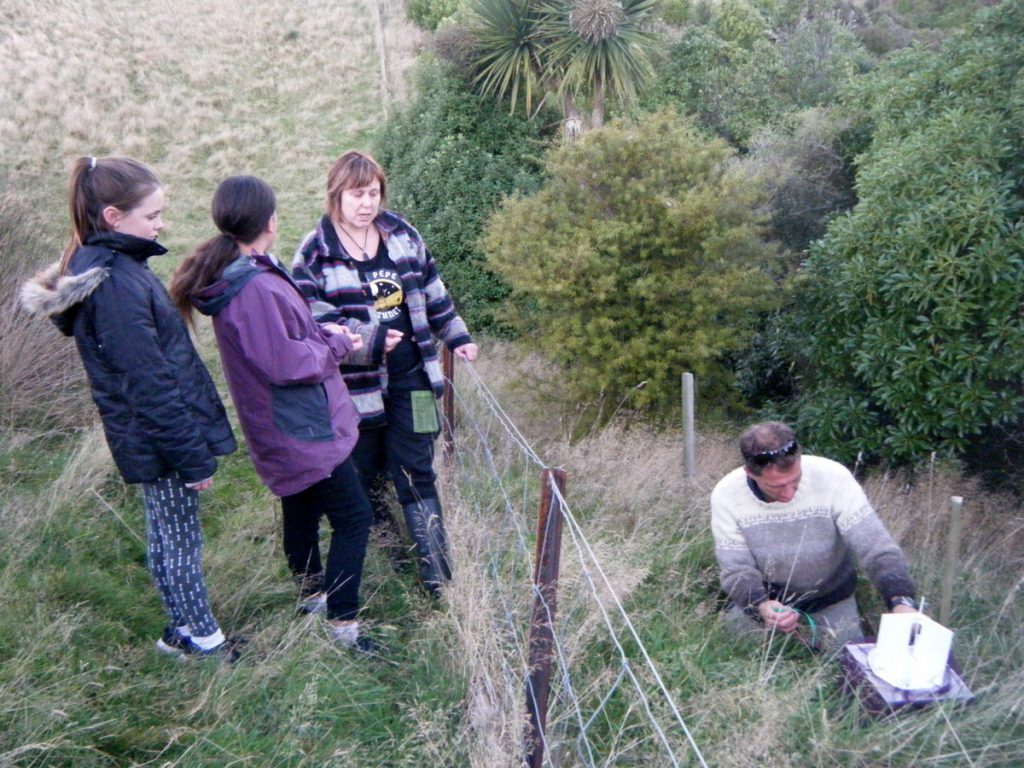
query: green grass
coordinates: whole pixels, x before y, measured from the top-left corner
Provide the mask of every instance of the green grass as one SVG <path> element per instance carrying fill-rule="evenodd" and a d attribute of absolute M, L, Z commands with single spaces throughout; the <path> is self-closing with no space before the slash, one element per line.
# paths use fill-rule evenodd
<path fill-rule="evenodd" d="M 423 701 L 430 701 L 431 727 L 455 729 L 464 682 L 436 660 L 453 650 L 445 642 L 444 617 L 416 589 L 410 576 L 399 578 L 375 551 L 368 563 L 365 619 L 390 649 L 386 659 L 366 661 L 332 645 L 317 618 L 296 618 L 293 588 L 284 568 L 277 533 L 276 507 L 258 485 L 243 457 L 231 458 L 217 478 L 220 488 L 203 508 L 213 604 L 226 629 L 251 636 L 243 660 L 230 669 L 211 662 L 181 663 L 159 656 L 151 647 L 163 627 L 162 613 L 146 569 L 138 495 L 114 480 L 103 484 L 100 499 L 83 488 L 62 502 L 60 512 L 28 524 L 18 532 L 24 548 L 0 570 L 4 601 L 0 611 L 5 627 L 18 629 L 0 635 L 0 722 L 0 765 L 135 765 L 159 758 L 162 764 L 223 765 L 227 754 L 263 765 L 399 765 L 388 757 L 398 746 L 410 766 L 425 756 L 417 742 Z M 61 469 L 46 452 L 23 450 L 24 474 L 39 483 L 56 482 Z M 4 518 L 33 494 L 6 496 Z"/>
<path fill-rule="evenodd" d="M 176 663 L 151 648 L 165 621 L 144 563 L 144 529 L 138 493 L 119 482 L 96 430 L 59 436 L 18 425 L 0 438 L 0 766 L 480 766 L 516 766 L 523 738 L 522 666 L 512 639 L 526 632 L 529 570 L 501 493 L 508 492 L 532 555 L 539 474 L 469 396 L 460 434 L 461 469 L 444 480 L 457 580 L 443 604 L 430 603 L 409 573 L 394 573 L 381 551 L 370 549 L 364 580 L 364 621 L 389 650 L 382 660 L 363 660 L 333 646 L 318 618 L 300 618 L 281 550 L 278 502 L 260 485 L 243 450 L 225 459 L 202 503 L 206 569 L 215 612 L 227 630 L 250 638 L 240 664 Z M 621 599 L 710 766 L 1015 766 L 1024 752 L 1024 644 L 1021 639 L 1022 517 L 1017 501 L 982 493 L 947 468 L 910 480 L 879 475 L 869 482 L 870 496 L 909 554 L 916 579 L 934 605 L 939 593 L 945 498 L 956 492 L 967 497 L 965 536 L 953 613 L 957 655 L 979 700 L 967 709 L 937 707 L 882 723 L 864 723 L 837 692 L 834 663 L 793 646 L 762 648 L 728 638 L 717 619 L 720 599 L 708 525 L 707 494 L 735 459 L 731 442 L 708 433 L 700 436 L 700 477 L 692 485 L 681 480 L 679 435 L 634 424 L 578 436 L 579 413 L 551 402 L 561 383 L 551 370 L 521 350 L 486 341 L 477 368 L 549 464 L 569 470 L 567 494 Z M 207 211 L 214 184 L 228 173 L 255 172 L 277 188 L 283 227 L 278 253 L 286 257 L 321 209 L 321 190 L 328 163 L 346 146 L 366 146 L 383 118 L 371 15 L 359 4 L 263 0 L 244 6 L 195 0 L 138 5 L 122 0 L 47 3 L 29 0 L 0 9 L 0 187 L 53 229 L 30 254 L 41 264 L 53 259 L 66 229 L 64 176 L 77 154 L 128 153 L 152 164 L 167 184 L 170 257 L 153 265 L 165 278 L 185 252 L 212 232 Z M 668 765 L 632 688 L 616 681 L 623 663 L 601 620 L 571 541 L 565 534 L 558 625 L 599 765 Z M 557 765 L 581 765 L 580 728 L 557 674 L 548 734 Z M 697 764 L 615 611 L 611 622 L 681 763 Z M 388 31 L 397 94 L 418 38 L 400 25 Z M 471 437 L 473 418 L 495 439 L 487 459 Z M 208 327 L 200 324 L 202 354 L 220 381 Z M 69 341 L 38 353 L 75 355 Z M 864 605 L 876 619 L 879 607 L 868 591 Z M 487 468 L 492 458 L 502 477 L 501 485 Z M 517 624 L 504 626 L 506 605 Z"/>

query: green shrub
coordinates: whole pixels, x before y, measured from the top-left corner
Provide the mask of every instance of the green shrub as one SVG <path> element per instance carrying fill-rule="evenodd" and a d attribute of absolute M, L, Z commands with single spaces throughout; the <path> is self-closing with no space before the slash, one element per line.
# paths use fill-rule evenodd
<path fill-rule="evenodd" d="M 768 20 L 762 12 L 748 0 L 721 0 L 711 22 L 712 31 L 720 38 L 748 50 L 753 49 L 758 42 L 767 39 L 769 32 Z"/>
<path fill-rule="evenodd" d="M 410 20 L 420 27 L 429 31 L 434 31 L 438 26 L 440 22 L 454 14 L 458 10 L 459 0 L 408 0 L 407 11 Z"/>
<path fill-rule="evenodd" d="M 842 110 L 809 109 L 793 114 L 776 126 L 763 129 L 753 136 L 744 162 L 752 174 L 762 181 L 768 193 L 769 235 L 794 254 L 803 255 L 811 242 L 824 236 L 828 219 L 838 212 L 848 210 L 856 201 L 852 163 L 847 162 L 845 140 L 850 132 L 848 122 Z"/>
<path fill-rule="evenodd" d="M 939 54 L 920 49 L 899 55 L 863 85 L 861 106 L 874 129 L 874 139 L 859 163 L 857 207 L 832 223 L 825 238 L 813 250 L 802 284 L 802 325 L 810 360 L 800 419 L 825 451 L 849 460 L 860 451 L 890 461 L 911 461 L 935 452 L 959 455 L 1000 431 L 1019 436 L 1024 408 L 1024 221 L 1024 134 L 1024 93 L 1019 76 L 1024 60 L 1019 34 L 1024 27 L 1024 2 L 1009 2 L 982 17 L 975 27 L 951 41 Z"/>
<path fill-rule="evenodd" d="M 663 0 L 660 7 L 660 15 L 662 20 L 666 23 L 671 25 L 680 26 L 685 25 L 694 13 L 693 4 L 690 0 Z"/>
<path fill-rule="evenodd" d="M 490 220 L 484 244 L 489 263 L 513 288 L 515 303 L 509 319 L 519 331 L 532 334 L 540 351 L 564 366 L 566 395 L 596 404 L 603 417 L 623 403 L 666 411 L 677 406 L 679 374 L 688 370 L 698 376 L 702 402 L 722 408 L 734 406 L 738 399 L 726 358 L 747 345 L 757 314 L 773 306 L 775 290 L 767 271 L 775 254 L 760 238 L 761 229 L 752 212 L 758 193 L 752 184 L 729 172 L 734 153 L 722 141 L 703 139 L 691 122 L 665 111 L 645 117 L 640 125 L 619 120 L 551 153 L 546 164 L 547 180 L 538 193 L 509 200 Z"/>
<path fill-rule="evenodd" d="M 733 5 L 748 8 L 742 19 L 762 20 L 762 26 L 733 20 L 724 23 L 727 6 L 722 7 L 709 26 L 696 26 L 669 49 L 667 57 L 658 64 L 657 80 L 644 103 L 648 106 L 667 105 L 697 116 L 700 123 L 737 146 L 746 147 L 753 134 L 796 110 L 833 104 L 848 83 L 870 68 L 873 61 L 849 27 L 833 15 L 826 14 L 799 18 L 795 26 L 775 28 L 769 36 L 763 17 L 749 6 Z"/>
<path fill-rule="evenodd" d="M 501 279 L 486 268 L 476 243 L 485 220 L 507 194 L 536 189 L 539 176 L 539 161 L 535 157 L 544 146 L 543 129 L 533 122 L 509 114 L 489 99 L 472 95 L 451 69 L 436 62 L 425 62 L 419 77 L 419 96 L 407 108 L 387 122 L 375 149 L 389 176 L 389 206 L 406 215 L 424 237 L 463 316 L 473 331 L 502 331 L 494 311 L 509 291 Z"/>

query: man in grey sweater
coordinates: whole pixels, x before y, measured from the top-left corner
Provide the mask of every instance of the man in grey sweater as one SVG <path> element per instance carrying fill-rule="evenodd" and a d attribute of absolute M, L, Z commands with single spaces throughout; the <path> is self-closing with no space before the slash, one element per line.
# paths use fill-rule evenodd
<path fill-rule="evenodd" d="M 800 613 L 811 616 L 818 642 L 837 647 L 860 638 L 859 613 L 855 599 L 856 565 L 862 567 L 892 612 L 914 612 L 914 588 L 903 553 L 880 521 L 858 483 L 844 466 L 823 457 L 803 456 L 792 428 L 778 422 L 764 422 L 748 428 L 739 439 L 744 464 L 719 481 L 711 495 L 712 527 L 722 587 L 731 600 L 725 618 L 732 627 L 749 634 L 798 632 Z"/>

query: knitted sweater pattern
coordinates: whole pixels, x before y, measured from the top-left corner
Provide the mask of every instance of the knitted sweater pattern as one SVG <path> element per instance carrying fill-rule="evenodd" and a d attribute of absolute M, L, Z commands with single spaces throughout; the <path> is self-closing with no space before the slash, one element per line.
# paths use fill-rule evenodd
<path fill-rule="evenodd" d="M 363 338 L 363 348 L 349 356 L 341 371 L 353 401 L 361 417 L 361 428 L 383 425 L 385 421 L 383 395 L 387 391 L 388 377 L 384 348 L 386 329 L 380 323 L 368 285 L 361 279 L 357 264 L 342 248 L 329 217 L 324 216 L 302 242 L 293 258 L 293 276 L 310 303 L 315 317 L 321 322 L 331 321 L 344 323 Z M 472 341 L 466 326 L 456 312 L 453 302 L 419 233 L 398 213 L 381 210 L 374 222 L 385 240 L 388 255 L 395 264 L 401 280 L 416 343 L 435 396 L 443 393 L 443 374 L 434 340 L 435 336 L 452 349 Z"/>
<path fill-rule="evenodd" d="M 886 601 L 897 595 L 913 596 L 914 588 L 903 552 L 889 534 L 871 506 L 860 485 L 843 465 L 822 457 L 804 456 L 801 460 L 802 474 L 798 491 L 790 502 L 767 502 L 759 500 L 750 489 L 742 466 L 721 480 L 711 494 L 712 528 L 722 587 L 736 604 L 746 609 L 771 597 L 804 610 L 817 611 L 852 595 L 856 585 L 856 564 L 860 565 Z"/>

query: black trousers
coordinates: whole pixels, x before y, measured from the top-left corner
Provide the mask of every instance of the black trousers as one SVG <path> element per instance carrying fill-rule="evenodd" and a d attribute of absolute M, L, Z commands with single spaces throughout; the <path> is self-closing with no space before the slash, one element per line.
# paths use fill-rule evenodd
<path fill-rule="evenodd" d="M 293 576 L 303 578 L 323 571 L 319 548 L 319 522 L 321 515 L 326 515 L 332 528 L 325 578 L 325 588 L 327 592 L 327 615 L 328 619 L 347 620 L 356 619 L 359 606 L 359 591 L 372 513 L 351 457 L 335 468 L 330 476 L 299 493 L 282 498 L 284 550 Z"/>
<path fill-rule="evenodd" d="M 355 463 L 365 491 L 368 496 L 378 491 L 379 483 L 393 481 L 399 502 L 404 507 L 422 499 L 437 498 L 436 475 L 433 469 L 434 448 L 437 432 L 420 433 L 414 432 L 411 399 L 412 390 L 430 390 L 429 378 L 420 370 L 409 375 L 389 381 L 388 393 L 384 400 L 387 426 L 362 430 L 351 458 Z"/>

